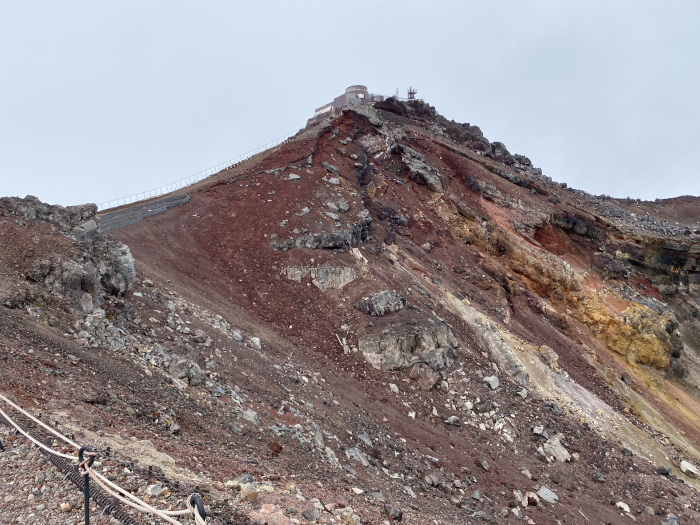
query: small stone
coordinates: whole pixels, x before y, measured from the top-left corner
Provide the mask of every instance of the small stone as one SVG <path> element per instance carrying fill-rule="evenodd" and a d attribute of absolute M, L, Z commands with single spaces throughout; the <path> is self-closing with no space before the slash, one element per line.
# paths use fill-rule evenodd
<path fill-rule="evenodd" d="M 365 467 L 369 466 L 369 462 L 364 454 L 360 450 L 355 447 L 347 448 L 345 452 L 347 457 L 362 464 Z"/>
<path fill-rule="evenodd" d="M 65 502 L 60 504 L 60 510 L 64 512 L 69 512 L 71 509 L 71 507 L 69 503 L 68 503 Z"/>
<path fill-rule="evenodd" d="M 302 179 L 301 178 L 301 176 L 297 174 L 291 173 L 290 174 L 288 177 L 289 182 L 290 181 L 294 181 Z"/>
<path fill-rule="evenodd" d="M 449 417 L 443 422 L 448 425 L 460 427 L 462 426 L 462 422 L 458 417 L 453 415 Z"/>
<path fill-rule="evenodd" d="M 680 470 L 687 476 L 694 479 L 700 477 L 700 470 L 690 462 L 683 460 L 680 464 Z"/>
<path fill-rule="evenodd" d="M 361 433 L 357 436 L 359 440 L 360 440 L 366 445 L 371 448 L 373 444 L 368 434 L 366 433 Z"/>
<path fill-rule="evenodd" d="M 630 510 L 629 506 L 625 503 L 620 501 L 621 502 L 617 502 L 616 505 L 620 510 L 626 513 L 628 513 L 631 511 Z"/>
<path fill-rule="evenodd" d="M 352 487 L 352 492 L 358 495 L 363 494 L 364 492 L 364 490 L 357 487 Z"/>
<path fill-rule="evenodd" d="M 522 501 L 522 505 L 523 507 L 532 506 L 537 506 L 539 503 L 539 496 L 533 492 L 527 492 L 524 496 Z"/>
<path fill-rule="evenodd" d="M 480 492 L 481 491 L 477 490 L 473 492 L 471 496 L 472 498 L 473 499 L 478 501 L 479 499 L 480 501 Z"/>
<path fill-rule="evenodd" d="M 235 490 L 241 490 L 242 485 L 253 483 L 254 479 L 251 474 L 247 473 L 238 476 L 232 480 L 227 481 L 224 486 L 227 488 L 231 488 Z"/>
<path fill-rule="evenodd" d="M 484 377 L 483 382 L 486 383 L 493 390 L 497 389 L 500 385 L 500 383 L 497 377 L 495 376 Z"/>
<path fill-rule="evenodd" d="M 393 393 L 398 394 L 399 394 L 399 390 L 397 385 L 393 383 L 390 383 L 389 386 L 390 389 Z"/>
<path fill-rule="evenodd" d="M 243 337 L 242 333 L 240 329 L 235 329 L 232 334 L 235 341 L 240 342 L 242 342 L 243 341 Z"/>
<path fill-rule="evenodd" d="M 256 350 L 261 350 L 261 341 L 259 338 L 255 337 L 250 337 L 248 340 L 248 346 Z"/>
<path fill-rule="evenodd" d="M 302 511 L 301 515 L 307 520 L 311 522 L 316 522 L 320 517 L 320 510 L 314 507 Z"/>
<path fill-rule="evenodd" d="M 328 183 L 335 186 L 339 186 L 340 184 L 340 182 L 338 178 L 336 177 L 331 177 L 330 179 L 329 177 Z"/>
<path fill-rule="evenodd" d="M 162 486 L 158 484 L 155 484 L 148 486 L 146 490 L 146 494 L 150 497 L 157 497 L 161 494 L 162 490 Z"/>
<path fill-rule="evenodd" d="M 340 174 L 340 170 L 335 166 L 331 164 L 322 161 L 322 165 L 326 170 L 334 175 L 339 176 Z M 337 182 L 337 178 L 333 177 L 333 178 L 331 178 L 329 182 L 335 179 Z M 332 181 L 331 184 L 333 184 Z"/>
<path fill-rule="evenodd" d="M 553 504 L 558 503 L 559 500 L 557 495 L 549 489 L 545 487 L 541 487 L 536 494 L 543 500 Z"/>
<path fill-rule="evenodd" d="M 486 472 L 490 471 L 489 470 L 489 466 L 488 462 L 484 459 L 482 459 L 476 464 Z"/>
<path fill-rule="evenodd" d="M 241 416 L 242 418 L 256 426 L 260 425 L 259 424 L 259 420 L 258 416 L 256 412 L 250 409 L 248 409 L 243 412 Z"/>
<path fill-rule="evenodd" d="M 403 517 L 403 511 L 399 508 L 392 505 L 388 503 L 384 503 L 384 511 L 387 517 L 397 522 L 401 522 Z"/>
<path fill-rule="evenodd" d="M 296 215 L 301 217 L 309 214 L 310 213 L 310 209 L 308 207 L 304 207 L 300 212 L 296 213 Z"/>
<path fill-rule="evenodd" d="M 240 494 L 242 498 L 249 500 L 253 503 L 257 503 L 259 496 L 257 490 L 253 484 L 248 483 L 241 486 Z"/>

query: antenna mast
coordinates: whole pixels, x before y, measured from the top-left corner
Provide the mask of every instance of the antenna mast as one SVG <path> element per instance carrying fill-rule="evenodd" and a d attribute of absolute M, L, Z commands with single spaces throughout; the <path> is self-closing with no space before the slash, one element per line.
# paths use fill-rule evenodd
<path fill-rule="evenodd" d="M 408 90 L 408 99 L 411 100 L 415 100 L 415 96 L 417 93 L 417 89 L 415 89 L 411 87 L 409 87 Z"/>

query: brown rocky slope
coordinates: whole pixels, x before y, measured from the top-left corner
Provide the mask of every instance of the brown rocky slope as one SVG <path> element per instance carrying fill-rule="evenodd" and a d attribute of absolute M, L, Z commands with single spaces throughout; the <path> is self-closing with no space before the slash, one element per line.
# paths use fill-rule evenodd
<path fill-rule="evenodd" d="M 376 523 L 401 519 L 407 523 L 661 523 L 695 523 L 700 514 L 693 470 L 700 459 L 699 199 L 681 198 L 650 203 L 593 196 L 550 180 L 524 156 L 510 154 L 504 144 L 486 140 L 477 127 L 447 121 L 425 103 L 390 100 L 306 129 L 288 143 L 191 187 L 187 203 L 106 235 L 100 234 L 94 208 L 64 209 L 21 198 L 0 200 L 3 285 L 0 289 L 4 391 L 99 449 L 111 446 L 117 463 L 103 466 L 143 497 L 156 480 L 170 489 L 158 504 L 175 503 L 190 490 L 203 490 L 215 522 Z M 149 480 L 147 471 L 119 474 L 120 462 L 160 466 L 165 477 Z M 35 484 L 47 515 L 61 504 L 44 485 Z M 5 497 L 4 510 L 26 519 L 25 507 Z M 32 461 L 17 447 L 4 461 Z M 77 511 L 67 510 L 68 519 L 79 522 Z"/>

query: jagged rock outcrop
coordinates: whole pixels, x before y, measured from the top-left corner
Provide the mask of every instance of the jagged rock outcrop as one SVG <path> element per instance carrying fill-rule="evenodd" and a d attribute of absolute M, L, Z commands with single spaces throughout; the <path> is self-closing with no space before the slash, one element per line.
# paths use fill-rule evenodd
<path fill-rule="evenodd" d="M 385 290 L 363 298 L 353 306 L 367 315 L 378 316 L 382 316 L 388 313 L 395 312 L 405 308 L 406 304 L 406 300 L 402 294 L 394 291 Z"/>
<path fill-rule="evenodd" d="M 282 272 L 286 277 L 299 283 L 306 277 L 311 277 L 313 284 L 322 291 L 343 289 L 342 288 L 356 279 L 357 273 L 353 268 L 340 265 L 327 264 L 319 267 L 297 266 L 283 268 Z"/>
<path fill-rule="evenodd" d="M 6 197 L 0 198 L 0 206 L 5 212 L 21 216 L 28 220 L 40 220 L 53 224 L 63 233 L 81 241 L 92 239 L 99 235 L 98 226 L 99 220 L 96 216 L 97 208 L 96 204 L 87 204 L 65 207 L 58 205 L 51 205 L 43 202 L 31 195 L 24 198 L 12 197 Z"/>
<path fill-rule="evenodd" d="M 361 221 L 352 224 L 350 228 L 335 232 L 327 232 L 303 235 L 295 238 L 283 239 L 275 239 L 270 242 L 269 247 L 276 251 L 286 251 L 295 248 L 299 249 L 303 248 L 312 249 L 334 249 L 345 251 L 366 241 L 369 235 L 369 230 L 372 220 L 368 210 L 364 210 L 358 214 Z"/>
<path fill-rule="evenodd" d="M 444 191 L 441 181 L 441 175 L 438 170 L 427 164 L 424 156 L 416 151 L 402 144 L 395 144 L 392 148 L 392 152 L 401 153 L 401 159 L 408 172 L 409 179 L 419 184 L 426 185 L 431 191 L 440 192 Z"/>
<path fill-rule="evenodd" d="M 452 363 L 454 356 L 453 350 L 458 344 L 448 324 L 436 323 L 430 326 L 418 327 L 400 332 L 366 336 L 358 339 L 358 346 L 367 361 L 375 368 L 387 371 L 403 369 L 418 363 L 424 363 L 434 370 L 440 370 Z"/>
<path fill-rule="evenodd" d="M 48 222 L 63 234 L 79 241 L 78 250 L 71 258 L 66 258 L 64 254 L 56 254 L 50 257 L 35 260 L 26 275 L 27 279 L 44 287 L 52 294 L 67 300 L 73 311 L 81 317 L 91 313 L 104 302 L 106 296 L 123 297 L 131 286 L 131 281 L 135 275 L 134 260 L 127 246 L 114 237 L 101 234 L 98 228 L 97 207 L 93 204 L 65 207 L 43 203 L 33 196 L 29 196 L 23 199 L 15 198 L 6 198 L 0 199 L 1 212 L 6 216 L 18 215 L 29 221 L 41 221 Z"/>

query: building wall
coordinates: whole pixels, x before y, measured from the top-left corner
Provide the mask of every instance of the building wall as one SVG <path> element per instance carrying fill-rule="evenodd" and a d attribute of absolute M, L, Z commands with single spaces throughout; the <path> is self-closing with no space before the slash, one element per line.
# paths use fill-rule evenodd
<path fill-rule="evenodd" d="M 355 85 L 347 88 L 344 94 L 334 99 L 333 104 L 334 108 L 352 107 L 356 105 L 362 105 L 369 104 L 371 101 L 370 95 L 366 86 L 359 85 Z"/>

